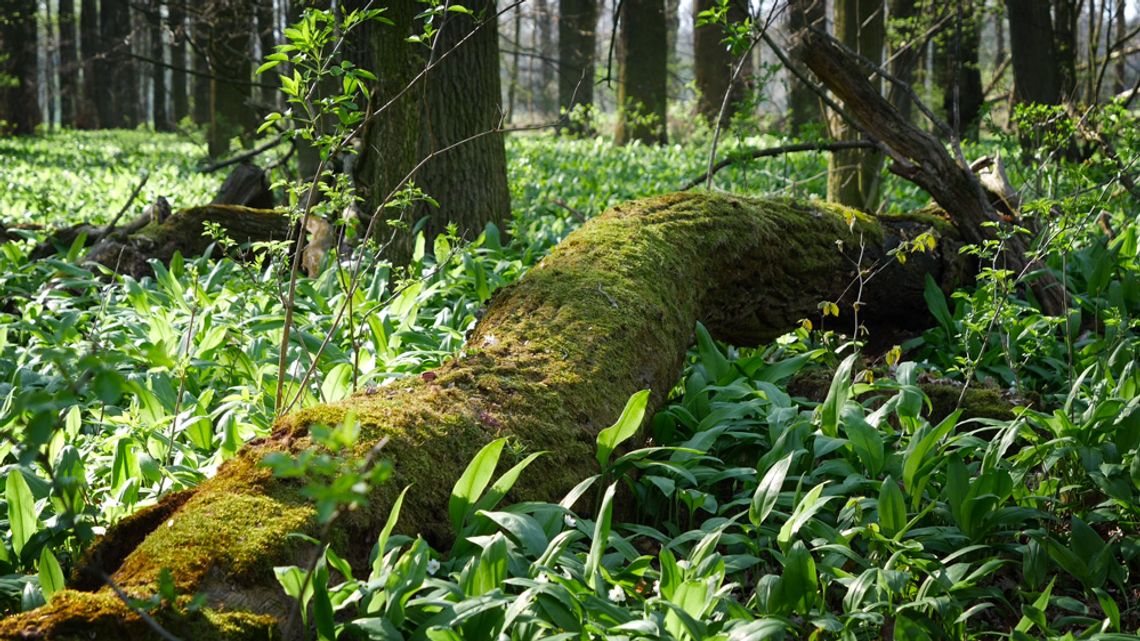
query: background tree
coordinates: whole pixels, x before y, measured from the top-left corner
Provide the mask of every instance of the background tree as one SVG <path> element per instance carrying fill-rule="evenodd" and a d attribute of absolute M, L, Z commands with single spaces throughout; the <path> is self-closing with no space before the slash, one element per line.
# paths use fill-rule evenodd
<path fill-rule="evenodd" d="M 664 144 L 667 140 L 667 79 L 666 20 L 663 0 L 624 0 L 621 4 L 619 35 L 620 68 L 617 97 L 617 123 L 615 138 L 616 144 L 627 144 L 635 140 L 650 144 Z"/>
<path fill-rule="evenodd" d="M 256 126 L 256 113 L 252 104 L 250 29 L 253 22 L 253 6 L 242 0 L 212 0 L 205 5 L 209 30 L 207 34 L 207 52 L 210 70 L 210 119 L 207 137 L 209 154 L 215 157 L 225 154 L 229 150 L 231 138 L 251 132 Z"/>
<path fill-rule="evenodd" d="M 167 105 L 168 93 L 166 83 L 167 66 L 165 62 L 165 39 L 163 34 L 162 5 L 161 0 L 151 0 L 146 16 L 149 24 L 152 89 L 152 111 L 151 116 L 155 131 L 168 131 L 172 129 Z"/>
<path fill-rule="evenodd" d="M 100 49 L 95 65 L 98 80 L 96 98 L 100 126 L 106 128 L 134 127 L 139 121 L 138 104 L 138 87 L 134 60 L 130 57 L 131 47 L 131 20 L 128 0 L 100 0 Z"/>
<path fill-rule="evenodd" d="M 76 121 L 76 111 L 79 100 L 80 82 L 80 71 L 75 4 L 75 0 L 59 0 L 58 8 L 59 50 L 59 66 L 58 70 L 59 82 L 60 125 L 65 126 L 74 126 Z"/>
<path fill-rule="evenodd" d="M 569 114 L 592 108 L 594 99 L 595 53 L 596 44 L 595 37 L 598 15 L 597 0 L 559 0 L 558 45 L 559 57 L 558 80 L 558 94 L 559 106 L 562 112 Z M 567 130 L 575 133 L 584 134 L 592 133 L 592 128 L 587 121 L 571 119 L 567 124 Z"/>
<path fill-rule="evenodd" d="M 916 72 L 926 50 L 927 39 L 920 39 L 925 29 L 927 21 L 923 19 L 919 0 L 889 0 L 889 48 L 891 52 L 889 66 L 892 75 L 907 85 L 913 85 L 916 77 Z M 892 83 L 888 90 L 888 97 L 893 106 L 909 121 L 913 112 L 913 102 L 905 90 L 898 84 Z"/>
<path fill-rule="evenodd" d="M 700 14 L 711 9 L 717 4 L 715 0 L 695 0 L 693 7 L 694 32 L 693 37 L 695 84 L 698 92 L 697 111 L 710 125 L 715 125 L 720 115 L 720 126 L 727 126 L 745 97 L 748 78 L 751 74 L 750 58 L 746 59 L 739 75 L 734 80 L 733 75 L 737 60 L 724 42 L 726 35 L 722 24 L 712 23 L 698 26 Z M 726 20 L 731 24 L 741 23 L 750 16 L 746 0 L 729 0 Z M 728 104 L 721 115 L 721 107 L 726 93 L 730 93 Z"/>
<path fill-rule="evenodd" d="M 464 4 L 477 18 L 456 13 L 444 14 L 433 47 L 408 42 L 408 37 L 423 31 L 415 18 L 422 6 L 412 0 L 399 0 L 390 4 L 384 16 L 395 24 L 373 29 L 373 69 L 379 70 L 379 84 L 372 97 L 374 105 L 386 105 L 366 130 L 355 177 L 367 212 L 412 223 L 427 218 L 422 228 L 427 238 L 433 238 L 453 223 L 467 237 L 480 233 L 489 221 L 501 225 L 510 217 L 510 198 L 506 175 L 506 159 L 503 136 L 499 129 L 502 117 L 497 25 L 493 0 L 480 0 Z M 416 186 L 438 201 L 438 208 L 422 203 L 398 211 L 381 207 L 410 174 Z M 395 262 L 406 262 L 411 256 L 413 236 L 399 232 L 386 252 Z M 386 239 L 389 231 L 381 225 L 376 232 Z M 415 77 L 430 64 L 422 80 Z"/>
<path fill-rule="evenodd" d="M 19 135 L 31 135 L 42 118 L 38 100 L 38 75 L 37 54 L 38 32 L 35 0 L 9 0 L 0 5 L 0 88 L 0 120 L 5 121 L 12 132 Z"/>
<path fill-rule="evenodd" d="M 103 69 L 96 61 L 100 50 L 100 35 L 97 0 L 82 0 L 80 18 L 80 44 L 83 76 L 82 89 L 77 106 L 76 127 L 83 129 L 93 129 L 100 126 L 98 109 L 96 103 L 97 88 L 99 84 L 96 74 Z"/>
<path fill-rule="evenodd" d="M 849 206 L 872 211 L 878 206 L 880 175 L 882 156 L 877 150 L 848 150 L 833 153 L 830 158 L 828 173 L 828 199 Z M 885 34 L 885 5 L 883 0 L 837 0 L 835 4 L 835 35 L 842 43 L 875 65 L 881 65 Z M 860 135 L 837 115 L 833 115 L 831 121 L 832 137 L 837 140 L 855 140 Z M 873 80 L 877 86 L 882 83 L 877 75 Z"/>
<path fill-rule="evenodd" d="M 822 114 L 818 97 L 812 89 L 792 75 L 789 79 L 789 94 L 788 101 L 790 130 L 793 135 L 800 135 L 808 124 L 821 122 Z M 826 27 L 826 8 L 824 0 L 789 0 L 786 16 L 786 27 L 789 34 L 795 34 L 807 27 L 822 29 Z"/>
<path fill-rule="evenodd" d="M 984 100 L 978 52 L 980 23 L 974 0 L 967 0 L 949 9 L 952 23 L 939 40 L 940 84 L 944 89 L 942 106 L 948 123 L 960 138 L 977 139 Z"/>
<path fill-rule="evenodd" d="M 1053 31 L 1053 26 L 1049 3 L 1038 0 L 1006 0 L 1009 21 L 1010 51 L 1015 81 L 1014 97 L 1017 102 L 1023 103 L 1058 104 L 1061 98 L 1061 81 Z"/>
<path fill-rule="evenodd" d="M 176 0 L 168 5 L 168 26 L 172 39 L 170 46 L 171 62 L 171 80 L 170 87 L 173 124 L 177 124 L 190 115 L 190 110 L 187 77 L 187 47 L 186 12 L 182 0 Z"/>

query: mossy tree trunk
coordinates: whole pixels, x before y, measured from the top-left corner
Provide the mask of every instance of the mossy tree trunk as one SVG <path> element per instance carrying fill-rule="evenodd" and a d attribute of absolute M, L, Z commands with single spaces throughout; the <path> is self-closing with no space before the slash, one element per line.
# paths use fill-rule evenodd
<path fill-rule="evenodd" d="M 617 96 L 618 112 L 615 141 L 620 146 L 636 140 L 646 144 L 664 144 L 667 140 L 667 44 L 664 0 L 622 0 L 620 14 L 619 37 L 620 70 Z"/>
<path fill-rule="evenodd" d="M 287 533 L 315 531 L 312 508 L 300 497 L 296 486 L 274 479 L 259 462 L 268 453 L 307 448 L 311 424 L 336 424 L 351 410 L 362 425 L 356 455 L 364 456 L 380 438 L 390 439 L 382 452 L 396 463 L 394 479 L 376 491 L 367 508 L 354 511 L 336 527 L 350 563 L 362 567 L 389 506 L 402 487 L 415 483 L 403 505 L 399 529 L 444 547 L 452 536 L 446 508 L 450 489 L 472 455 L 493 438 L 510 435 L 524 452 L 548 451 L 522 476 L 514 500 L 555 500 L 595 469 L 593 455 L 597 433 L 616 419 L 629 395 L 643 388 L 653 390 L 650 412 L 659 406 L 680 375 L 695 322 L 702 321 L 716 336 L 742 345 L 773 338 L 804 318 L 816 315 L 819 301 L 835 301 L 850 310 L 854 259 L 863 243 L 868 265 L 901 240 L 898 229 L 846 209 L 781 200 L 756 200 L 699 194 L 677 194 L 622 205 L 582 226 L 521 280 L 497 293 L 469 338 L 464 355 L 438 369 L 433 377 L 417 377 L 334 405 L 313 407 L 282 418 L 271 437 L 250 445 L 194 491 L 177 494 L 119 524 L 93 548 L 84 573 L 45 608 L 0 622 L 0 639 L 61 639 L 77 629 L 101 638 L 142 638 L 149 632 L 101 583 L 102 572 L 131 595 L 153 594 L 160 569 L 170 569 L 180 594 L 208 594 L 208 609 L 191 617 L 158 614 L 172 633 L 194 639 L 250 638 L 286 620 L 289 604 L 274 580 L 272 566 L 299 563 L 308 551 Z M 894 262 L 866 286 L 860 316 L 867 324 L 921 314 L 923 281 L 928 273 L 939 279 L 955 273 L 939 255 L 918 255 L 904 265 Z M 930 224 L 898 223 L 908 235 Z M 946 242 L 947 255 L 958 261 L 952 242 Z M 284 638 L 298 638 L 300 630 L 283 630 Z"/>
<path fill-rule="evenodd" d="M 558 44 L 560 64 L 558 70 L 558 98 L 561 111 L 569 115 L 593 106 L 595 65 L 595 36 L 598 14 L 597 0 L 559 0 Z M 572 119 L 566 123 L 566 132 L 582 135 L 593 135 L 593 129 L 583 113 L 583 119 L 578 120 Z"/>
<path fill-rule="evenodd" d="M 711 127 L 719 123 L 723 127 L 728 125 L 740 104 L 746 97 L 746 84 L 751 72 L 747 59 L 739 75 L 734 80 L 733 76 L 737 60 L 728 49 L 724 41 L 726 34 L 722 24 L 709 24 L 694 28 L 693 38 L 695 82 L 698 94 L 697 111 Z M 727 18 L 730 23 L 739 24 L 750 15 L 746 0 L 729 0 Z M 696 0 L 693 5 L 693 19 L 695 25 L 700 13 L 713 8 L 717 3 L 713 0 Z M 727 92 L 728 103 L 722 115 L 721 108 Z"/>
<path fill-rule="evenodd" d="M 471 237 L 480 233 L 489 221 L 501 225 L 511 216 L 504 141 L 500 128 L 502 113 L 498 42 L 494 1 L 484 0 L 463 3 L 477 17 L 447 12 L 432 50 L 406 40 L 420 28 L 415 18 L 423 6 L 411 0 L 391 2 L 384 16 L 396 24 L 373 28 L 373 68 L 379 70 L 380 84 L 373 96 L 373 105 L 383 105 L 395 98 L 372 122 L 365 136 L 356 174 L 357 184 L 365 199 L 365 212 L 385 218 L 398 218 L 407 228 L 426 216 L 423 232 L 430 239 L 454 222 L 462 236 Z M 408 179 L 439 203 L 438 207 L 422 203 L 400 209 L 381 207 Z M 385 252 L 397 263 L 410 260 L 414 237 L 405 231 L 395 233 Z M 379 239 L 386 242 L 393 230 L 382 223 L 374 226 Z M 421 79 L 416 78 L 430 63 L 431 67 Z"/>
<path fill-rule="evenodd" d="M 832 153 L 829 158 L 828 179 L 828 199 L 847 206 L 859 208 L 865 211 L 875 211 L 879 202 L 882 161 L 882 154 L 876 150 L 851 150 Z M 835 35 L 842 43 L 877 66 L 881 64 L 885 37 L 885 11 L 884 0 L 838 0 L 835 4 Z M 833 136 L 836 140 L 855 140 L 861 137 L 860 133 L 836 115 L 832 119 L 831 127 Z M 877 75 L 872 82 L 881 93 L 880 81 Z"/>

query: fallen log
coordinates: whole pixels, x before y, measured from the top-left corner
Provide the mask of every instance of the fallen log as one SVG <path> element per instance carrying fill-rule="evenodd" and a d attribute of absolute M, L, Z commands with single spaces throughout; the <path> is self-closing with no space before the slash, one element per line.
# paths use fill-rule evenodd
<path fill-rule="evenodd" d="M 463 355 L 434 372 L 335 404 L 305 409 L 282 418 L 269 438 L 251 444 L 195 490 L 166 497 L 158 505 L 124 520 L 94 546 L 72 584 L 45 607 L 0 621 L 0 639 L 152 638 L 156 632 L 111 592 L 102 576 L 132 596 L 153 595 L 160 570 L 171 571 L 179 594 L 205 594 L 209 607 L 196 613 L 159 612 L 154 615 L 166 629 L 184 639 L 300 638 L 302 629 L 284 629 L 290 605 L 273 578 L 274 565 L 301 564 L 302 551 L 289 532 L 315 533 L 313 511 L 294 485 L 274 479 L 260 462 L 267 453 L 299 450 L 310 445 L 309 426 L 337 424 L 351 410 L 362 424 L 356 455 L 363 456 L 381 438 L 389 439 L 383 453 L 395 462 L 394 478 L 375 492 L 367 508 L 351 512 L 338 526 L 340 549 L 354 566 L 362 567 L 396 493 L 410 483 L 416 484 L 403 503 L 399 530 L 421 534 L 439 548 L 452 537 L 446 508 L 450 489 L 470 458 L 489 440 L 510 435 L 523 453 L 549 451 L 529 468 L 512 495 L 513 500 L 556 499 L 596 468 L 593 455 L 597 433 L 615 420 L 631 393 L 652 389 L 650 413 L 677 380 L 698 319 L 717 337 L 745 345 L 771 339 L 817 311 L 820 300 L 851 308 L 858 273 L 879 261 L 894 261 L 886 252 L 928 226 L 928 221 L 880 221 L 836 206 L 694 194 L 678 194 L 624 204 L 585 224 L 518 282 L 497 292 L 474 331 Z M 894 262 L 865 284 L 860 316 L 867 325 L 925 314 L 922 287 L 927 273 L 953 287 L 961 259 L 947 238 L 944 252 L 914 255 L 904 265 Z"/>

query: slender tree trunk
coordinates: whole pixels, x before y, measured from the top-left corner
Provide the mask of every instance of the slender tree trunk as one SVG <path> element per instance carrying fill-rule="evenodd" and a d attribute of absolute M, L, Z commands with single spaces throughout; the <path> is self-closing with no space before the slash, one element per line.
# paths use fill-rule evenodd
<path fill-rule="evenodd" d="M 565 130 L 571 133 L 582 135 L 592 135 L 594 131 L 589 114 L 581 112 L 593 109 L 594 89 L 596 34 L 598 14 L 597 0 L 559 0 L 559 15 L 558 38 L 559 55 L 558 84 L 559 106 L 562 112 L 571 116 Z"/>
<path fill-rule="evenodd" d="M 917 71 L 924 55 L 926 43 L 916 41 L 924 32 L 919 25 L 918 17 L 920 8 L 918 0 L 891 0 L 889 6 L 890 21 L 897 34 L 897 40 L 892 43 L 890 72 L 903 83 L 913 86 Z M 899 85 L 892 83 L 887 92 L 891 103 L 907 121 L 911 121 L 913 112 L 913 102 L 908 94 Z"/>
<path fill-rule="evenodd" d="M 212 66 L 209 59 L 210 23 L 212 19 L 201 5 L 192 7 L 191 20 L 192 25 L 191 38 L 191 50 L 192 68 L 194 72 L 191 82 L 193 103 L 191 112 L 193 121 L 199 125 L 208 125 L 211 120 L 211 82 Z"/>
<path fill-rule="evenodd" d="M 1052 22 L 1055 60 L 1059 89 L 1059 97 L 1073 99 L 1077 85 L 1077 36 L 1079 17 L 1079 0 L 1053 0 L 1053 13 Z M 1047 64 L 1043 60 L 1036 64 Z"/>
<path fill-rule="evenodd" d="M 0 122 L 0 127 L 6 127 L 13 133 L 19 135 L 31 135 L 40 123 L 42 114 L 39 103 L 37 51 L 38 44 L 37 7 L 35 0 L 12 0 L 3 7 L 3 21 L 0 25 L 0 50 L 6 56 L 0 56 Z"/>
<path fill-rule="evenodd" d="M 231 138 L 246 135 L 255 128 L 256 118 L 252 103 L 250 32 L 253 17 L 251 5 L 243 0 L 213 0 L 207 5 L 212 23 L 208 36 L 208 54 L 211 65 L 210 96 L 210 118 L 207 138 L 209 156 L 218 157 L 229 151 Z"/>
<path fill-rule="evenodd" d="M 665 14 L 663 0 L 622 0 L 618 39 L 621 56 L 620 74 L 617 97 L 618 115 L 615 142 L 621 146 L 637 140 L 647 144 L 664 144 L 667 140 L 667 63 Z"/>
<path fill-rule="evenodd" d="M 789 79 L 789 96 L 788 100 L 790 132 L 794 135 L 801 135 L 809 124 L 824 124 L 819 98 L 812 89 L 792 75 Z M 787 31 L 793 35 L 808 27 L 824 29 L 826 17 L 825 0 L 790 0 L 787 11 Z"/>
<path fill-rule="evenodd" d="M 399 99 L 371 124 L 364 136 L 363 152 L 357 163 L 356 178 L 368 212 L 387 218 L 397 217 L 408 226 L 426 217 L 423 231 L 429 239 L 444 231 L 449 224 L 456 224 L 461 235 L 469 238 L 479 234 L 490 221 L 501 227 L 510 214 L 503 133 L 496 131 L 503 119 L 498 44 L 493 0 L 481 0 L 465 4 L 476 15 L 489 15 L 485 22 L 452 12 L 442 24 L 433 53 L 405 39 L 414 32 L 419 4 L 410 0 L 400 0 L 391 4 L 385 16 L 397 24 L 373 32 L 374 68 L 383 70 L 373 101 L 383 103 L 412 85 Z M 426 161 L 413 175 L 414 185 L 439 202 L 437 207 L 420 204 L 401 210 L 380 207 L 421 160 Z M 397 234 L 386 255 L 397 262 L 406 262 L 411 256 L 414 237 L 405 231 Z M 438 61 L 422 82 L 412 83 L 413 78 L 425 67 L 429 52 Z M 385 241 L 394 229 L 380 223 L 374 229 Z"/>
<path fill-rule="evenodd" d="M 150 57 L 155 61 L 152 66 L 153 89 L 152 100 L 152 115 L 155 131 L 169 131 L 173 128 L 167 107 L 167 91 L 166 78 L 167 68 L 164 61 L 165 50 L 162 26 L 161 4 L 160 0 L 152 0 L 150 7 L 152 14 L 148 16 L 151 26 Z"/>
<path fill-rule="evenodd" d="M 1123 52 L 1128 43 L 1124 41 L 1127 35 L 1126 0 L 1116 0 L 1115 9 L 1115 25 L 1116 29 L 1115 38 L 1119 45 L 1118 56 L 1115 63 L 1113 86 L 1113 95 L 1117 95 L 1125 91 L 1126 69 L 1126 61 L 1127 57 Z"/>
<path fill-rule="evenodd" d="M 59 39 L 59 56 L 60 60 L 59 71 L 60 121 L 61 127 L 73 127 L 76 123 L 76 113 L 79 100 L 80 76 L 80 66 L 77 46 L 77 24 L 74 0 L 59 0 L 58 13 Z"/>
<path fill-rule="evenodd" d="M 81 0 L 80 27 L 79 36 L 82 76 L 82 88 L 77 97 L 75 126 L 80 129 L 95 129 L 100 127 L 96 98 L 99 84 L 96 73 L 99 68 L 96 61 L 100 50 L 98 7 L 97 0 Z"/>
<path fill-rule="evenodd" d="M 993 26 L 995 37 L 995 50 L 994 65 L 995 69 L 999 67 L 1005 62 L 1007 55 L 1006 38 L 1005 15 L 1005 11 L 992 11 Z"/>
<path fill-rule="evenodd" d="M 173 39 L 170 47 L 171 55 L 171 82 L 170 91 L 172 99 L 172 122 L 177 125 L 190 114 L 186 69 L 188 64 L 186 42 L 187 38 L 186 19 L 186 13 L 182 0 L 175 0 L 168 5 L 168 23 Z"/>
<path fill-rule="evenodd" d="M 1040 0 L 1006 0 L 1010 33 L 1010 50 L 1015 80 L 1015 98 L 1017 102 L 1024 103 L 1059 104 L 1062 95 L 1058 61 L 1049 4 Z"/>
<path fill-rule="evenodd" d="M 732 77 L 737 60 L 727 48 L 724 41 L 726 34 L 722 24 L 708 24 L 694 27 L 693 37 L 695 82 L 698 94 L 697 111 L 711 127 L 716 124 L 725 95 L 729 92 L 729 103 L 720 121 L 722 127 L 729 125 L 741 101 L 746 98 L 746 86 L 750 71 L 750 60 L 745 60 L 745 66 L 734 82 Z M 727 18 L 730 23 L 738 24 L 749 16 L 746 0 L 730 0 Z M 694 26 L 700 13 L 710 9 L 716 4 L 715 0 L 695 0 L 693 7 Z"/>
<path fill-rule="evenodd" d="M 137 122 L 138 89 L 136 81 L 134 60 L 129 57 L 130 50 L 131 20 L 128 0 L 100 0 L 100 46 L 99 56 L 95 63 L 95 69 L 98 80 L 96 87 L 96 97 L 100 126 L 108 128 L 133 127 Z"/>
<path fill-rule="evenodd" d="M 828 183 L 828 200 L 873 212 L 878 206 L 880 190 L 882 156 L 878 151 L 854 150 L 833 153 L 829 160 Z M 876 65 L 881 65 L 885 33 L 885 6 L 882 0 L 837 0 L 835 7 L 835 30 L 837 38 L 848 47 Z M 853 140 L 859 137 L 858 132 L 834 115 L 832 122 L 833 137 L 838 140 Z M 876 75 L 874 82 L 875 86 L 881 93 L 881 82 Z"/>
<path fill-rule="evenodd" d="M 540 65 L 538 100 L 538 108 L 545 115 L 551 113 L 553 104 L 552 91 L 555 80 L 555 67 L 554 60 L 557 52 L 554 40 L 553 16 L 551 10 L 551 0 L 538 0 L 536 4 L 537 27 L 539 38 L 539 52 L 542 57 Z"/>
<path fill-rule="evenodd" d="M 507 98 L 507 113 L 508 121 L 513 121 L 515 113 L 515 104 L 517 89 L 519 85 L 520 75 L 521 32 L 522 12 L 521 8 L 516 8 L 514 12 L 513 27 L 513 40 L 514 44 L 508 81 Z"/>
<path fill-rule="evenodd" d="M 954 18 L 954 25 L 950 29 L 945 47 L 946 77 L 945 90 L 943 96 L 943 108 L 948 122 L 960 138 L 976 140 L 978 136 L 981 112 L 984 102 L 982 82 L 978 61 L 979 31 L 980 26 L 972 2 L 964 2 L 951 11 L 961 10 Z"/>
<path fill-rule="evenodd" d="M 258 40 L 262 58 L 274 52 L 277 44 L 274 20 L 274 5 L 273 0 L 257 0 L 256 11 Z M 260 88 L 259 107 L 259 112 L 267 112 L 275 108 L 277 95 L 275 84 L 271 79 L 276 77 L 271 75 L 260 77 L 260 81 L 271 86 Z M 358 57 L 348 56 L 351 61 L 367 69 L 367 58 L 363 56 Z M 259 66 L 262 61 L 257 61 Z"/>

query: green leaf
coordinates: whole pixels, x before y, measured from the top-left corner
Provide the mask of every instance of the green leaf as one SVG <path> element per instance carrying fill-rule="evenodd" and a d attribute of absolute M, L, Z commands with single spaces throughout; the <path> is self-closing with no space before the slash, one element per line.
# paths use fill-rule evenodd
<path fill-rule="evenodd" d="M 383 568 L 383 560 L 386 550 L 388 540 L 398 520 L 403 501 L 411 485 L 407 485 L 401 492 L 390 509 L 386 523 L 378 536 L 371 565 L 371 572 L 370 579 L 374 579 L 379 578 Z"/>
<path fill-rule="evenodd" d="M 642 390 L 631 396 L 617 421 L 611 426 L 602 430 L 597 437 L 597 459 L 601 468 L 605 469 L 613 451 L 622 443 L 635 435 L 643 420 L 649 396 L 651 390 Z"/>
<path fill-rule="evenodd" d="M 953 319 L 947 305 L 946 299 L 942 291 L 929 274 L 925 276 L 924 297 L 929 309 L 939 324 L 946 331 L 948 339 L 955 335 L 954 328 Z"/>
<path fill-rule="evenodd" d="M 22 474 L 17 469 L 13 469 L 7 474 L 6 485 L 6 498 L 8 505 L 8 516 L 12 537 L 12 543 L 15 554 L 19 556 L 28 540 L 36 533 L 38 520 L 36 515 L 34 498 Z"/>
<path fill-rule="evenodd" d="M 510 490 L 517 481 L 521 474 L 534 460 L 543 455 L 548 454 L 544 450 L 529 455 L 498 478 L 484 496 L 478 500 L 473 510 L 492 510 Z"/>
<path fill-rule="evenodd" d="M 721 352 L 705 327 L 698 321 L 695 330 L 700 363 L 704 368 L 710 379 L 714 383 L 725 383 L 725 376 L 732 371 L 732 367 L 728 360 Z"/>
<path fill-rule="evenodd" d="M 592 581 L 596 596 L 605 597 L 607 589 L 600 570 L 602 557 L 608 545 L 608 540 L 611 529 L 612 515 L 612 504 L 616 486 L 616 482 L 607 487 L 603 496 L 594 530 L 589 553 L 586 560 L 584 572 L 586 580 Z"/>
<path fill-rule="evenodd" d="M 464 520 L 490 481 L 498 462 L 502 450 L 506 442 L 505 437 L 493 441 L 484 446 L 472 460 L 453 488 L 449 502 L 448 509 L 449 515 L 452 525 L 456 532 L 461 531 Z"/>
<path fill-rule="evenodd" d="M 857 456 L 863 464 L 869 478 L 877 477 L 885 462 L 885 458 L 883 438 L 878 429 L 871 426 L 864 417 L 862 407 L 856 403 L 847 403 L 842 409 L 842 414 L 844 430 Z"/>
<path fill-rule="evenodd" d="M 60 565 L 48 546 L 44 546 L 41 551 L 38 571 L 39 581 L 44 598 L 49 602 L 54 594 L 65 587 L 64 575 Z"/>
<path fill-rule="evenodd" d="M 782 549 L 787 549 L 792 539 L 803 525 L 817 513 L 825 504 L 838 497 L 834 496 L 821 498 L 822 491 L 827 484 L 827 480 L 814 487 L 807 493 L 796 507 L 791 517 L 785 522 L 777 536 L 777 542 Z"/>
<path fill-rule="evenodd" d="M 907 524 L 907 514 L 904 497 L 897 483 L 889 474 L 882 482 L 878 501 L 879 523 L 883 533 L 890 538 L 903 531 Z"/>
<path fill-rule="evenodd" d="M 1048 604 L 1056 578 L 1055 576 L 1050 582 L 1045 589 L 1032 604 L 1032 608 L 1039 613 L 1044 611 Z M 1015 631 L 1024 633 L 1029 631 L 1035 623 L 1033 619 L 1038 617 L 1023 616 L 1015 628 Z M 1047 630 L 1042 630 L 1042 632 L 1047 632 Z"/>
<path fill-rule="evenodd" d="M 842 361 L 835 373 L 826 398 L 821 408 L 821 430 L 825 436 L 834 437 L 838 436 L 839 414 L 850 396 L 852 384 L 852 370 L 858 354 L 852 354 Z"/>
<path fill-rule="evenodd" d="M 763 524 L 774 508 L 777 501 L 788 471 L 794 457 L 796 453 L 793 452 L 774 464 L 765 474 L 753 495 L 749 511 L 749 520 L 756 528 Z"/>

